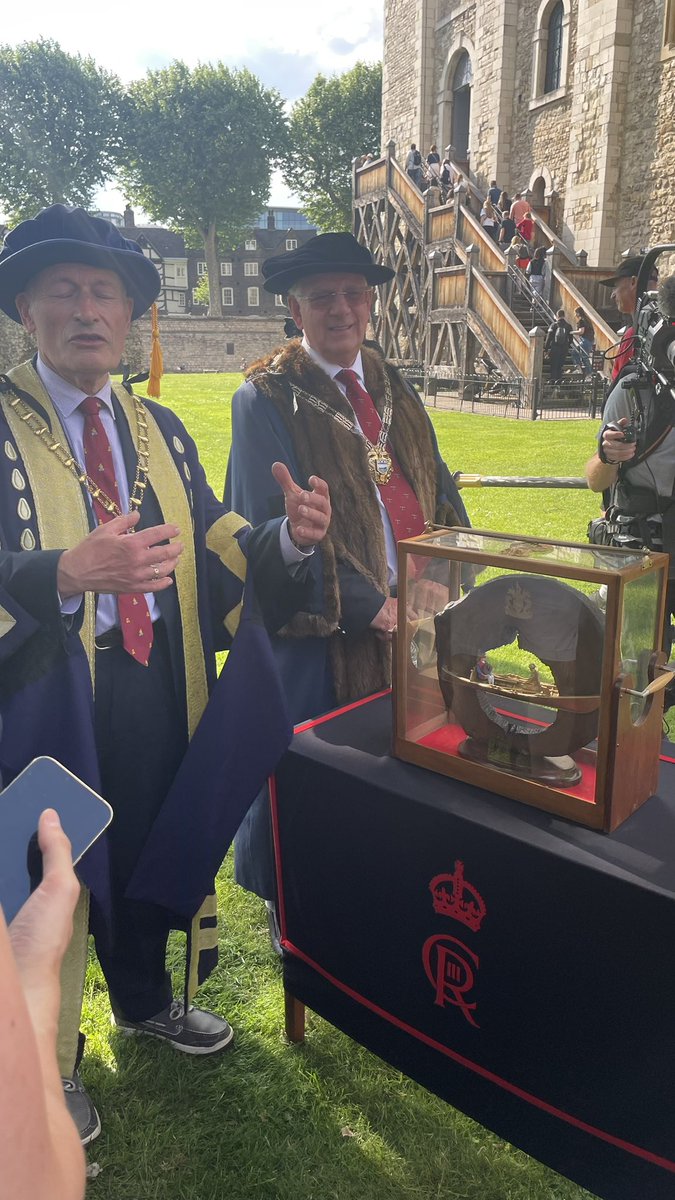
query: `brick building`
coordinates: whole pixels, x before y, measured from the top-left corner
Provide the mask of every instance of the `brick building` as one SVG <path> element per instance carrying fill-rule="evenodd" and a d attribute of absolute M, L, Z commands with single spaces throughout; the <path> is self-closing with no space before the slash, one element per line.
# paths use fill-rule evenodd
<path fill-rule="evenodd" d="M 413 141 L 426 153 L 431 142 L 455 147 L 455 161 L 466 160 L 472 178 L 484 191 L 492 178 L 511 191 L 529 192 L 533 203 L 550 210 L 551 223 L 572 251 L 587 251 L 589 264 L 610 264 L 626 249 L 675 240 L 672 179 L 675 168 L 675 0 L 471 0 L 385 0 L 385 22 L 382 127 L 383 146 L 393 139 L 401 162 Z"/>
<path fill-rule="evenodd" d="M 286 308 L 280 297 L 274 297 L 263 291 L 261 265 L 267 257 L 293 249 L 318 232 L 298 209 L 287 207 L 268 207 L 242 244 L 233 250 L 220 253 L 220 284 L 224 316 L 284 317 Z M 183 236 L 163 227 L 136 225 L 134 211 L 128 206 L 123 217 L 115 213 L 95 213 L 122 227 L 125 236 L 137 242 L 159 271 L 163 284 L 157 304 L 161 313 L 176 315 L 206 315 L 208 306 L 199 304 L 195 297 L 195 288 L 207 270 L 203 249 L 187 249 Z"/>
<path fill-rule="evenodd" d="M 220 252 L 220 284 L 224 316 L 285 316 L 286 308 L 281 298 L 270 295 L 262 289 L 262 262 L 270 256 L 294 249 L 318 232 L 298 209 L 270 207 L 261 216 L 242 245 L 229 252 Z M 194 289 L 207 268 L 203 250 L 188 250 L 188 283 L 190 290 L 190 311 L 196 314 L 204 314 L 207 308 L 195 302 Z"/>

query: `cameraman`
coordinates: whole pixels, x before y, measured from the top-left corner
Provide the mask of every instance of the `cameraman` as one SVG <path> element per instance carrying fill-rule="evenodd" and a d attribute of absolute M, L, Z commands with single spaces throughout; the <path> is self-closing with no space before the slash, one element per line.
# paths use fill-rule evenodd
<path fill-rule="evenodd" d="M 622 541 L 612 543 L 667 551 L 671 557 L 664 630 L 663 648 L 669 655 L 672 643 L 671 617 L 675 612 L 675 498 L 673 491 L 675 480 L 675 430 L 669 422 L 669 415 L 651 387 L 637 391 L 630 384 L 634 377 L 626 371 L 609 394 L 604 414 L 605 421 L 598 439 L 598 450 L 587 463 L 585 471 L 589 488 L 596 492 L 610 491 L 610 503 L 605 516 L 609 524 L 620 518 Z M 675 702 L 669 686 L 666 704 Z"/>
<path fill-rule="evenodd" d="M 621 372 L 634 358 L 636 350 L 636 337 L 632 322 L 632 318 L 637 302 L 637 282 L 644 255 L 635 255 L 620 260 L 612 276 L 598 281 L 601 286 L 612 289 L 610 297 L 615 304 L 620 314 L 630 321 L 624 329 L 616 352 L 612 359 L 612 382 L 616 381 Z M 659 279 L 658 270 L 654 264 L 647 282 L 647 289 L 651 290 L 657 287 Z"/>

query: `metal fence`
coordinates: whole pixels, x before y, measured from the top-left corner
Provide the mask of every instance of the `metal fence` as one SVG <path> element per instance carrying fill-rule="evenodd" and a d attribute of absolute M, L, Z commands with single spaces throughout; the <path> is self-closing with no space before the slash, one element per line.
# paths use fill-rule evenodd
<path fill-rule="evenodd" d="M 422 380 L 427 405 L 437 408 L 491 415 L 506 416 L 516 419 L 529 416 L 527 400 L 527 385 L 521 378 L 508 379 L 496 374 L 468 374 L 454 377 L 428 376 Z"/>
<path fill-rule="evenodd" d="M 422 363 L 403 367 L 400 372 L 423 394 L 427 406 L 439 409 L 528 420 L 584 419 L 600 419 L 609 387 L 608 381 L 596 370 L 583 381 L 578 373 L 564 375 L 560 383 L 552 384 L 543 378 L 531 384 L 521 378 L 506 378 L 497 371 L 452 376 L 426 372 Z"/>
<path fill-rule="evenodd" d="M 539 381 L 535 397 L 533 419 L 559 419 L 582 418 L 599 419 L 602 413 L 610 385 L 608 380 L 595 369 L 584 381 L 575 374 L 564 375 L 557 385 L 544 380 Z"/>

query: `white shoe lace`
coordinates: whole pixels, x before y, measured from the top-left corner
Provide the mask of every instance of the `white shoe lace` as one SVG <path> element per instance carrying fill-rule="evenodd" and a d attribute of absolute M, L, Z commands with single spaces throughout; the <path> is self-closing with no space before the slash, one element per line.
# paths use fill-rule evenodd
<path fill-rule="evenodd" d="M 169 1014 L 169 1018 L 171 1021 L 178 1022 L 185 1014 L 185 1008 L 182 1001 L 174 999 L 171 1004 Z"/>

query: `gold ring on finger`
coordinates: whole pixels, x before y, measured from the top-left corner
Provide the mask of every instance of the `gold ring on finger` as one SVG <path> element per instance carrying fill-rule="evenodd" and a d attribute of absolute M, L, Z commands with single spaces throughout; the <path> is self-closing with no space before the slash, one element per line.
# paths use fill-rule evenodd
<path fill-rule="evenodd" d="M 156 563 L 152 568 L 154 580 L 158 580 L 160 576 L 159 566 Z"/>

